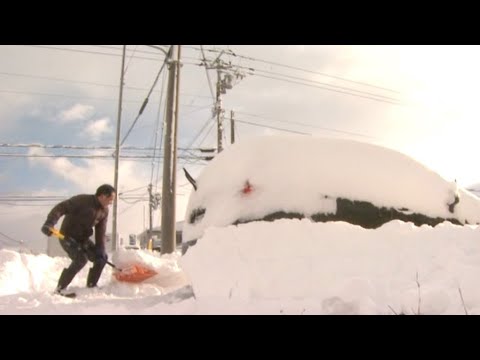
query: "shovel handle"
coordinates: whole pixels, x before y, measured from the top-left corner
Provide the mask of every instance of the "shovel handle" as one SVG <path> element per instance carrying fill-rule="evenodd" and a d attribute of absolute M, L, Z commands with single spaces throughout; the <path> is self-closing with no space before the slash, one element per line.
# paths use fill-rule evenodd
<path fill-rule="evenodd" d="M 64 238 L 64 235 L 61 233 L 59 232 L 61 231 L 53 227 L 50 227 L 50 229 L 52 233 L 52 235 L 53 235 L 60 239 L 61 240 L 65 239 Z"/>
<path fill-rule="evenodd" d="M 122 269 L 120 269 L 112 263 L 107 260 L 106 263 L 112 267 L 114 269 L 118 271 L 122 271 Z"/>
<path fill-rule="evenodd" d="M 64 240 L 65 236 L 57 229 L 53 227 L 50 227 L 52 234 L 53 235 L 60 239 L 60 240 Z M 108 261 L 105 262 L 117 271 L 122 271 L 122 269 L 120 269 L 117 267 L 112 263 Z"/>

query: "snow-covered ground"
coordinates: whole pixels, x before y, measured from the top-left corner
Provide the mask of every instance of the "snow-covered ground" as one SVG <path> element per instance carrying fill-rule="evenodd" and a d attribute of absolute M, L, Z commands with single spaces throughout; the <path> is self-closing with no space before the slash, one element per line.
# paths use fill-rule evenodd
<path fill-rule="evenodd" d="M 122 263 L 141 262 L 155 269 L 159 274 L 139 284 L 120 283 L 111 276 L 111 268 L 107 267 L 99 283 L 101 289 L 85 289 L 87 267 L 78 274 L 70 287 L 78 292 L 76 300 L 51 295 L 61 270 L 69 261 L 65 258 L 50 258 L 45 255 L 32 255 L 4 249 L 0 251 L 0 314 L 395 314 L 480 314 L 480 291 L 477 284 L 480 273 L 480 229 L 476 226 L 460 226 L 444 223 L 433 228 L 429 226 L 416 227 L 408 223 L 393 221 L 375 230 L 368 230 L 344 222 L 330 223 L 314 223 L 307 220 L 279 220 L 271 223 L 257 222 L 242 225 L 208 229 L 204 237 L 181 258 L 178 254 L 161 256 L 142 251 L 131 250 L 113 255 L 113 260 Z M 195 297 L 191 297 L 189 284 L 193 285 Z"/>
<path fill-rule="evenodd" d="M 348 141 L 310 139 L 303 137 L 262 139 L 231 146 L 215 158 L 198 179 L 198 191 L 192 193 L 185 218 L 188 223 L 191 210 L 202 207 L 207 211 L 194 223 L 184 225 L 186 240 L 199 239 L 182 258 L 178 252 L 163 256 L 145 251 L 123 250 L 110 255 L 111 261 L 120 267 L 139 263 L 157 270 L 157 275 L 140 284 L 120 283 L 112 275 L 112 269 L 107 266 L 99 282 L 101 289 L 85 289 L 87 265 L 69 286 L 79 294 L 75 300 L 52 295 L 61 271 L 70 261 L 66 258 L 53 258 L 4 249 L 0 251 L 0 314 L 401 314 L 480 314 L 480 227 L 471 223 L 480 219 L 480 199 L 402 154 L 371 145 Z M 367 229 L 344 222 L 314 223 L 308 217 L 320 205 L 330 212 L 336 212 L 335 202 L 321 203 L 325 195 L 372 202 L 380 206 L 404 207 L 432 216 L 453 217 L 472 224 L 463 226 L 444 222 L 434 227 L 393 220 L 376 229 Z M 261 216 L 278 210 L 303 212 L 307 218 L 300 220 L 283 219 L 272 222 L 252 222 L 235 226 L 231 222 L 242 217 Z M 449 207 L 456 194 L 459 200 L 451 213 Z M 246 180 L 253 186 L 244 192 Z"/>

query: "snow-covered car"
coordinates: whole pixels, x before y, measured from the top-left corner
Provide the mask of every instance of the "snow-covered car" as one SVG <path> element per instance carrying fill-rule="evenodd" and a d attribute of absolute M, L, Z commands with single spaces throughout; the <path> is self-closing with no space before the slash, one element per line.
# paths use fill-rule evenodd
<path fill-rule="evenodd" d="M 351 140 L 297 136 L 289 137 L 270 136 L 249 139 L 232 145 L 214 158 L 196 180 L 190 179 L 197 189 L 191 193 L 187 207 L 183 232 L 183 253 L 202 236 L 207 227 L 221 227 L 254 221 L 271 221 L 283 218 L 301 219 L 308 218 L 315 222 L 344 221 L 367 228 L 376 228 L 392 220 L 397 219 L 420 226 L 425 224 L 434 226 L 446 220 L 459 225 L 480 223 L 480 199 L 468 191 L 457 186 L 456 181 L 447 181 L 438 174 L 410 157 L 396 151 L 376 145 Z"/>

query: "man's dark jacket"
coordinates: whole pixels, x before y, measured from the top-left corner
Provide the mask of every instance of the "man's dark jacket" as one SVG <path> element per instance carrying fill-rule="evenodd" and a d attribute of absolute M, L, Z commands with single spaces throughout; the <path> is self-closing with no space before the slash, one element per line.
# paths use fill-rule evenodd
<path fill-rule="evenodd" d="M 92 227 L 95 227 L 95 244 L 97 249 L 105 251 L 105 238 L 108 216 L 108 208 L 103 208 L 95 195 L 82 194 L 74 196 L 69 199 L 59 203 L 51 210 L 47 217 L 47 222 L 53 225 L 57 223 L 61 216 L 66 215 L 59 230 L 66 236 L 71 237 L 81 243 L 87 240 L 93 233 Z"/>

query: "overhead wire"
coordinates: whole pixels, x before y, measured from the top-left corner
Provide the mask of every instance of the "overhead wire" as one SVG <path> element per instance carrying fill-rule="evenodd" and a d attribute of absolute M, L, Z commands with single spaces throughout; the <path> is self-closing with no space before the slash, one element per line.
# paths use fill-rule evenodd
<path fill-rule="evenodd" d="M 224 49 L 232 55 L 232 56 L 244 59 L 276 66 L 282 67 L 313 74 L 319 75 L 336 79 L 365 86 L 377 88 L 379 89 L 397 93 L 401 93 L 398 91 L 393 89 L 380 86 L 365 82 L 358 81 L 334 75 L 328 74 L 299 67 L 266 60 L 243 55 L 234 52 L 230 49 Z M 207 51 L 218 53 L 222 50 L 216 49 L 207 49 Z M 193 46 L 185 46 L 185 47 L 194 49 L 198 51 L 201 50 Z"/>
<path fill-rule="evenodd" d="M 24 243 L 23 240 L 18 240 L 6 235 L 7 234 L 5 234 L 1 232 L 0 231 L 0 235 L 1 235 L 7 239 L 17 243 L 23 244 Z"/>
<path fill-rule="evenodd" d="M 136 45 L 135 48 L 130 56 L 126 65 L 125 64 L 124 74 L 126 74 L 130 63 L 137 49 L 138 45 Z"/>
<path fill-rule="evenodd" d="M 276 127 L 265 125 L 260 124 L 243 120 L 235 119 L 236 122 L 244 123 L 249 125 L 263 127 L 272 129 L 286 132 L 295 133 L 303 135 L 307 135 L 311 136 L 311 133 L 307 133 L 298 131 L 292 130 Z"/>
<path fill-rule="evenodd" d="M 207 79 L 208 84 L 212 98 L 213 99 L 215 99 L 215 95 L 213 91 L 212 84 L 211 86 L 211 81 L 207 67 L 205 67 L 205 68 Z M 202 61 L 207 61 L 206 58 L 205 53 L 204 55 L 203 45 L 201 45 Z"/>
<path fill-rule="evenodd" d="M 83 53 L 99 55 L 118 57 L 120 57 L 123 55 L 120 53 L 103 52 L 86 50 L 56 47 L 52 46 L 36 45 L 22 45 L 20 46 L 32 47 L 50 50 L 55 50 L 69 52 Z M 135 56 L 136 59 L 159 61 L 159 59 L 157 58 L 151 58 L 147 57 Z"/>
<path fill-rule="evenodd" d="M 60 145 L 56 144 L 52 145 L 48 144 L 39 144 L 35 143 L 29 144 L 16 144 L 0 143 L 0 148 L 4 147 L 9 148 L 35 148 L 54 149 L 77 150 L 110 150 L 115 149 L 115 147 L 109 146 L 87 146 L 65 145 Z M 145 147 L 131 146 L 127 146 L 121 149 L 127 151 L 150 151 L 156 149 L 153 147 Z M 189 148 L 178 147 L 179 150 L 189 150 Z"/>
<path fill-rule="evenodd" d="M 338 93 L 359 97 L 381 102 L 389 103 L 395 105 L 405 105 L 398 99 L 383 95 L 347 87 L 324 83 L 319 81 L 302 78 L 258 69 L 236 66 L 240 68 L 244 68 L 256 72 L 251 72 L 249 75 L 261 77 L 274 80 L 282 81 L 294 84 L 317 88 Z M 268 74 L 278 75 L 276 76 L 271 76 L 258 73 L 261 72 Z M 195 64 L 198 66 L 205 66 L 202 64 Z"/>
<path fill-rule="evenodd" d="M 157 147 L 157 143 L 158 133 L 160 129 L 161 127 L 160 139 L 159 151 L 161 151 L 163 133 L 164 125 L 163 127 L 164 122 L 162 122 L 162 126 L 160 127 L 160 119 L 162 106 L 161 106 L 163 99 L 166 73 L 164 73 L 162 81 L 161 91 L 158 109 L 157 108 L 156 120 L 153 144 L 154 144 L 154 149 L 156 149 Z M 151 185 L 153 181 L 153 175 L 155 168 L 155 163 L 156 162 L 152 161 L 150 181 Z M 155 192 L 157 188 L 157 185 L 155 181 Z M 157 166 L 158 164 L 157 170 L 159 167 L 160 162 L 159 160 Z M 155 150 L 154 150 L 153 154 L 155 157 Z M 157 173 L 158 175 L 158 170 Z"/>
<path fill-rule="evenodd" d="M 395 105 L 401 105 L 400 100 L 387 96 L 364 91 L 337 85 L 324 83 L 318 81 L 296 77 L 273 72 L 255 69 L 250 67 L 238 66 L 240 68 L 256 71 L 263 72 L 267 74 L 277 75 L 275 76 L 269 76 L 256 73 L 251 73 L 251 75 L 255 75 L 276 80 L 288 82 L 306 86 L 314 87 L 326 90 L 349 95 L 368 99 L 381 102 L 389 103 Z M 364 134 L 354 133 L 336 129 L 321 127 L 316 127 L 323 130 L 370 138 L 372 137 Z M 269 127 L 261 124 L 243 121 L 246 124 L 256 126 Z M 282 131 L 290 131 L 289 129 L 285 129 L 270 127 L 270 128 Z M 302 125 L 315 127 L 314 125 L 300 124 Z M 288 79 L 297 79 L 300 81 L 293 81 Z M 203 62 L 207 61 L 204 57 Z M 205 64 L 196 64 L 202 66 Z M 309 82 L 314 84 L 304 83 Z M 285 78 L 277 77 L 281 76 Z M 306 133 L 300 132 L 302 134 Z"/>
<path fill-rule="evenodd" d="M 167 108 L 168 107 L 164 106 L 164 110 L 162 120 L 163 118 L 162 124 L 160 137 L 159 142 L 159 148 L 161 152 L 161 150 L 163 146 L 164 135 L 164 131 L 166 126 L 166 120 Z M 160 158 L 157 163 L 157 170 L 155 178 L 155 188 L 157 192 L 157 187 L 159 182 L 160 160 Z M 157 116 L 160 115 L 160 109 L 159 107 L 157 114 Z"/>
<path fill-rule="evenodd" d="M 211 121 L 205 125 L 210 125 L 204 136 L 199 142 L 200 145 L 203 144 L 208 136 L 212 131 L 214 127 L 215 123 L 216 122 Z"/>
<path fill-rule="evenodd" d="M 309 82 L 323 86 L 335 88 L 340 90 L 356 92 L 362 94 L 380 98 L 387 100 L 398 102 L 399 100 L 390 96 L 386 96 L 365 91 L 361 90 L 354 89 L 349 87 L 341 86 L 318 81 L 316 80 L 306 79 L 274 72 L 262 70 L 256 70 L 256 72 L 261 72 L 272 75 L 276 75 L 284 77 L 289 79 L 298 80 Z M 279 77 L 275 79 L 281 80 Z M 245 68 L 244 66 L 239 68 Z M 251 74 L 255 75 L 256 73 Z M 319 87 L 322 88 L 324 87 Z"/>
<path fill-rule="evenodd" d="M 325 127 L 318 126 L 316 125 L 298 122 L 279 119 L 268 118 L 264 117 L 254 114 L 238 111 L 237 110 L 236 114 L 243 114 L 247 116 L 254 117 L 267 120 L 270 121 L 274 121 L 284 123 L 308 127 L 312 127 L 313 128 L 327 131 L 340 133 L 344 134 L 357 136 L 364 137 L 372 139 L 374 139 L 374 137 L 367 135 L 359 133 L 352 132 L 341 130 Z M 260 126 L 261 124 L 256 123 Z"/>
<path fill-rule="evenodd" d="M 246 56 L 235 53 L 229 49 L 223 49 L 223 51 L 227 51 L 230 55 L 241 58 L 259 62 L 278 66 L 296 70 L 310 73 L 329 77 L 353 83 L 357 84 L 376 88 L 388 91 L 399 93 L 398 91 L 391 89 L 363 82 L 353 80 L 319 72 L 306 69 L 298 67 L 288 65 L 256 58 Z M 30 45 L 35 47 L 48 48 L 60 50 L 66 50 L 82 52 L 86 52 L 96 54 L 100 54 L 105 55 L 105 53 L 101 53 L 75 49 L 61 48 L 42 46 L 34 45 Z M 207 49 L 207 51 L 219 53 L 221 50 L 216 49 Z M 186 48 L 191 48 L 198 51 L 202 51 L 203 45 L 200 49 L 193 47 L 188 47 Z M 361 91 L 359 90 L 353 89 L 349 88 L 350 91 Z M 259 71 L 264 71 L 266 70 L 253 69 Z M 301 79 L 304 81 L 308 81 L 307 79 Z M 115 54 L 116 56 L 120 56 L 120 54 Z"/>
<path fill-rule="evenodd" d="M 210 122 L 211 120 L 210 118 L 202 128 L 200 132 L 196 135 L 192 143 L 192 144 L 198 139 L 202 132 L 206 127 L 207 125 L 211 125 L 210 129 L 206 132 L 205 137 L 201 140 L 200 144 L 202 144 L 213 129 L 214 122 Z M 305 71 L 313 73 L 319 73 L 304 69 L 298 68 L 293 67 L 282 64 L 270 62 L 258 59 L 253 59 L 255 58 L 249 59 L 248 57 L 240 56 L 246 59 L 253 60 L 261 62 L 270 63 L 280 66 L 283 66 L 287 68 L 291 68 L 297 70 Z M 242 120 L 237 120 L 249 125 L 258 126 L 263 126 L 263 125 L 256 123 L 246 121 Z M 341 78 L 333 76 L 330 77 L 338 78 L 345 81 L 349 81 L 353 83 L 359 83 L 361 82 L 352 81 L 348 79 Z M 374 87 L 381 88 L 380 87 L 369 84 L 360 83 L 361 84 Z M 288 75 L 284 75 L 276 73 L 271 73 L 279 76 L 288 77 Z M 256 69 L 257 72 L 269 73 L 263 70 Z M 211 94 L 213 95 L 213 91 L 211 87 L 210 80 L 209 85 Z M 324 129 L 331 131 L 337 131 L 341 132 L 340 130 L 330 129 Z M 311 80 L 298 78 L 302 81 L 313 81 Z M 277 78 L 274 80 L 280 80 L 289 82 L 285 79 L 281 79 Z M 300 83 L 298 84 L 301 85 L 312 86 L 312 85 Z M 359 90 L 351 89 L 351 91 L 362 92 Z M 290 130 L 282 129 L 278 128 L 277 130 L 286 131 Z M 130 60 L 134 57 L 134 54 L 131 54 Z M 327 90 L 333 91 L 335 90 L 329 89 L 324 89 Z M 325 74 L 321 74 L 319 75 L 328 76 Z M 393 91 L 395 90 L 387 89 L 386 90 Z M 306 126 L 310 126 L 311 125 L 302 124 Z M 201 45 L 200 51 L 203 50 Z M 364 136 L 360 134 L 356 134 L 356 135 Z M 232 50 L 226 49 L 230 52 Z M 221 50 L 214 50 L 218 52 Z M 59 50 L 65 50 L 64 48 Z M 87 52 L 86 50 L 81 52 Z M 106 55 L 103 52 L 102 55 Z M 238 56 L 236 53 L 234 56 Z M 208 70 L 207 72 L 207 78 L 208 76 Z M 258 76 L 262 76 L 260 73 Z M 203 52 L 204 57 L 205 59 L 205 55 Z M 294 78 L 293 76 L 289 78 Z M 347 95 L 352 95 L 351 93 Z M 374 94 L 373 96 L 378 96 Z M 276 129 L 273 126 L 272 128 Z M 157 77 L 158 80 L 158 74 Z M 155 149 L 154 152 L 155 155 Z M 154 59 L 157 60 L 159 59 Z M 327 85 L 330 86 L 332 85 Z M 150 93 L 151 95 L 151 90 Z M 381 96 L 383 95 L 378 95 Z M 138 115 L 137 118 L 138 120 Z M 269 126 L 264 126 L 267 127 Z"/>
<path fill-rule="evenodd" d="M 283 79 L 265 75 L 257 74 L 257 76 L 270 79 L 284 81 L 284 82 L 317 88 L 323 89 L 329 91 L 340 93 L 353 96 L 359 97 L 376 101 L 380 102 L 389 103 L 395 105 L 402 105 L 398 100 L 392 101 L 371 96 L 356 94 L 346 91 L 339 90 L 328 88 L 328 87 L 311 84 L 302 83 L 302 82 Z"/>
<path fill-rule="evenodd" d="M 336 131 L 338 130 L 332 129 L 327 129 L 326 130 L 332 131 Z M 286 75 L 279 74 L 277 75 L 284 76 L 288 76 Z M 285 79 L 277 79 L 280 80 L 286 81 Z M 312 80 L 307 80 L 303 79 L 302 80 L 306 81 L 310 81 Z M 359 90 L 351 89 L 354 91 L 358 91 Z M 203 108 L 205 107 L 200 107 L 200 109 Z M 305 84 L 300 84 L 303 85 L 307 85 Z M 272 74 L 276 74 L 278 73 L 274 73 Z M 295 77 L 291 77 L 289 78 L 293 78 Z M 301 69 L 304 70 L 306 69 Z M 328 89 L 331 90 L 333 89 Z M 207 73 L 208 75 L 208 72 Z"/>
<path fill-rule="evenodd" d="M 38 75 L 24 74 L 8 72 L 0 72 L 0 75 L 11 76 L 22 77 L 55 81 L 70 83 L 81 84 L 105 87 L 118 88 L 118 85 L 93 82 L 73 79 L 69 79 L 54 77 L 44 76 Z M 141 87 L 128 86 L 124 86 L 124 90 L 125 89 L 136 91 L 142 91 L 149 90 L 149 88 Z M 194 94 L 182 93 L 179 95 L 185 96 L 202 98 L 206 98 L 210 99 L 212 97 L 208 96 L 199 94 Z M 47 95 L 56 95 L 54 94 L 49 94 L 41 93 Z M 3 92 L 7 92 L 10 90 L 3 90 Z M 152 92 L 160 92 L 155 90 Z M 24 93 L 29 94 L 29 91 Z"/>
<path fill-rule="evenodd" d="M 5 157 L 28 158 L 66 158 L 89 159 L 100 159 L 111 160 L 113 156 L 109 155 L 77 155 L 63 154 L 59 155 L 45 154 L 28 154 L 6 153 L 0 153 L 0 157 Z M 154 157 L 150 155 L 120 155 L 119 157 L 124 159 L 128 159 L 134 161 L 135 159 L 139 160 L 146 159 L 159 159 L 163 158 L 163 155 L 157 155 Z"/>
<path fill-rule="evenodd" d="M 148 94 L 143 103 L 137 116 L 130 127 L 120 144 L 121 147 L 125 141 L 135 125 L 139 118 L 143 112 L 148 102 L 150 96 L 152 92 L 158 81 L 159 77 L 167 62 L 171 55 L 172 47 L 171 47 L 161 66 L 160 70 L 159 70 L 155 79 L 150 89 Z"/>
<path fill-rule="evenodd" d="M 127 190 L 123 190 L 122 192 L 118 194 L 119 196 L 128 192 L 131 192 L 146 188 L 146 186 L 142 186 L 137 188 Z"/>

